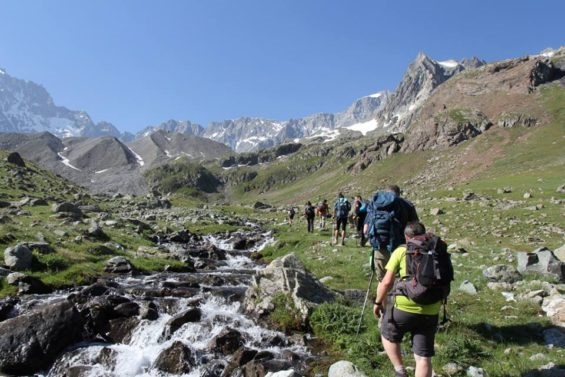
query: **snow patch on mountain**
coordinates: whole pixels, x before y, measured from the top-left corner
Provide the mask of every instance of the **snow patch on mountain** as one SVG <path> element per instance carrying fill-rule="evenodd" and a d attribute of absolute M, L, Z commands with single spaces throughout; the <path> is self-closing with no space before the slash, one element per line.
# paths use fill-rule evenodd
<path fill-rule="evenodd" d="M 365 135 L 369 132 L 377 129 L 378 127 L 378 123 L 376 119 L 371 119 L 371 120 L 364 122 L 358 123 L 351 126 L 346 127 L 346 128 L 351 130 L 360 132 L 364 135 Z"/>
<path fill-rule="evenodd" d="M 56 154 L 61 158 L 61 162 L 65 165 L 75 170 L 80 171 L 82 170 L 74 166 L 70 163 L 70 160 L 60 153 L 60 152 Z"/>
<path fill-rule="evenodd" d="M 145 163 L 142 157 L 133 150 L 131 148 L 127 147 L 128 149 L 135 157 L 139 166 L 144 166 L 145 164 Z"/>

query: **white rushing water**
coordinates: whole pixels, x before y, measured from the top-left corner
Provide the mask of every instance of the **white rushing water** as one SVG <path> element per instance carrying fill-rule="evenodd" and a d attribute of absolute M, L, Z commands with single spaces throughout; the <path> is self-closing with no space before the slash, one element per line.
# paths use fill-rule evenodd
<path fill-rule="evenodd" d="M 210 286 L 203 280 L 197 293 L 188 297 L 136 297 L 126 295 L 138 303 L 148 299 L 157 304 L 160 316 L 155 320 L 142 319 L 133 331 L 127 341 L 121 344 L 99 343 L 84 343 L 59 358 L 49 372 L 37 375 L 44 377 L 59 377 L 67 373 L 69 367 L 80 368 L 79 376 L 90 377 L 127 377 L 140 376 L 155 377 L 169 375 L 155 368 L 155 362 L 161 353 L 176 342 L 181 342 L 190 349 L 194 365 L 190 372 L 180 376 L 191 377 L 199 377 L 205 375 L 208 368 L 231 357 L 215 354 L 210 344 L 213 339 L 228 327 L 240 333 L 245 347 L 252 350 L 271 352 L 276 357 L 280 357 L 282 352 L 291 352 L 305 359 L 310 354 L 305 346 L 292 342 L 282 333 L 261 327 L 243 313 L 241 302 L 215 294 L 214 289 L 234 289 L 243 292 L 247 286 L 243 284 L 251 279 L 251 273 L 260 268 L 247 256 L 254 251 L 259 251 L 274 241 L 271 233 L 264 233 L 249 250 L 233 250 L 232 244 L 218 236 L 205 236 L 206 241 L 227 252 L 225 263 L 214 270 L 199 272 L 187 275 L 179 274 L 157 274 L 149 276 L 124 277 L 115 281 L 128 292 L 128 287 L 147 287 L 158 286 L 164 283 L 173 284 L 186 282 L 186 276 L 214 276 L 224 278 L 232 277 L 226 285 L 219 287 Z M 202 311 L 200 321 L 185 323 L 170 336 L 167 325 L 173 317 L 196 306 Z M 283 346 L 276 346 L 272 344 L 286 344 Z M 283 339 L 280 342 L 272 339 Z"/>

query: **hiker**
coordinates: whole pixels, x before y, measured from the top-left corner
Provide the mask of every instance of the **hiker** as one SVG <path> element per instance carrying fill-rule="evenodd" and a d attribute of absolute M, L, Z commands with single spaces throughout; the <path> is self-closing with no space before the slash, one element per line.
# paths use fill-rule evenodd
<path fill-rule="evenodd" d="M 397 192 L 389 187 L 386 191 L 377 191 L 374 195 L 367 208 L 367 212 L 363 232 L 367 237 L 373 248 L 377 280 L 380 282 L 384 277 L 386 264 L 393 250 L 400 245 L 405 243 L 404 233 L 403 231 L 409 221 L 417 221 L 418 219 L 414 206 L 406 200 L 398 196 Z"/>
<path fill-rule="evenodd" d="M 401 344 L 404 334 L 410 333 L 412 341 L 412 349 L 416 363 L 415 377 L 432 377 L 432 365 L 431 358 L 434 354 L 434 341 L 442 300 L 427 305 L 419 304 L 404 296 L 392 291 L 397 273 L 402 278 L 408 277 L 406 257 L 407 248 L 404 244 L 394 250 L 386 266 L 386 273 L 383 280 L 379 283 L 373 308 L 373 312 L 376 318 L 382 317 L 380 324 L 381 340 L 384 348 L 395 370 L 395 377 L 407 377 L 404 366 L 401 351 Z M 424 225 L 418 222 L 410 222 L 405 229 L 405 238 L 409 242 L 413 239 L 426 233 Z"/>
<path fill-rule="evenodd" d="M 306 218 L 307 222 L 307 231 L 310 232 L 314 232 L 315 209 L 312 205 L 310 201 L 308 201 L 305 206 L 304 213 L 304 217 Z"/>
<path fill-rule="evenodd" d="M 329 208 L 329 206 L 326 199 L 324 199 L 322 203 L 316 208 L 316 214 L 320 219 L 319 224 L 319 228 L 321 229 L 325 229 L 326 227 L 326 220 L 328 216 Z"/>
<path fill-rule="evenodd" d="M 401 190 L 398 185 L 390 185 L 387 187 L 387 191 L 393 192 L 399 200 L 402 210 L 401 214 L 402 218 L 400 220 L 402 224 L 406 224 L 415 221 L 419 221 L 419 219 L 414 205 L 408 200 L 401 196 Z"/>
<path fill-rule="evenodd" d="M 363 230 L 364 225 L 367 212 L 367 204 L 363 200 L 360 194 L 355 196 L 353 208 L 355 226 L 357 233 L 360 245 L 365 247 L 366 241 L 365 234 Z"/>
<path fill-rule="evenodd" d="M 292 226 L 293 219 L 296 213 L 294 207 L 290 207 L 290 208 L 287 212 L 287 221 L 290 227 L 291 226 Z"/>
<path fill-rule="evenodd" d="M 334 216 L 336 223 L 335 227 L 333 243 L 337 245 L 338 241 L 338 237 L 341 229 L 341 245 L 343 246 L 345 242 L 346 233 L 346 229 L 347 225 L 349 212 L 351 209 L 351 205 L 349 201 L 344 197 L 343 193 L 340 192 L 336 201 L 334 205 Z"/>

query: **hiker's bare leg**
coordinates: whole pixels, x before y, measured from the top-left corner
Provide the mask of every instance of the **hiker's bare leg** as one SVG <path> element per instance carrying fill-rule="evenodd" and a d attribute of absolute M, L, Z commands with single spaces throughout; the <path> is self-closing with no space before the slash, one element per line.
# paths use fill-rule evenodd
<path fill-rule="evenodd" d="M 388 340 L 381 336 L 382 343 L 386 353 L 393 366 L 395 369 L 403 367 L 403 362 L 401 352 L 401 348 L 400 343 L 394 343 Z"/>
<path fill-rule="evenodd" d="M 433 370 L 431 361 L 431 357 L 426 357 L 415 355 L 414 356 L 416 363 L 415 377 L 431 377 L 432 375 Z"/>

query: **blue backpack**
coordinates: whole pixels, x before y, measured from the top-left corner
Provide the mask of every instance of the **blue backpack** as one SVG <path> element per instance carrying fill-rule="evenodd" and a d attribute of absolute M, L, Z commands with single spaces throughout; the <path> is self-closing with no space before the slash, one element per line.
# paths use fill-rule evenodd
<path fill-rule="evenodd" d="M 345 198 L 339 198 L 335 205 L 336 213 L 336 218 L 347 218 L 348 214 L 351 209 L 351 205 L 349 201 Z"/>
<path fill-rule="evenodd" d="M 393 192 L 384 191 L 380 191 L 375 193 L 373 198 L 369 205 L 366 222 L 368 225 L 368 239 L 374 250 L 381 250 L 385 249 L 391 252 L 397 247 L 405 242 L 404 234 L 404 230 L 398 217 L 401 211 L 399 201 L 397 197 Z"/>

